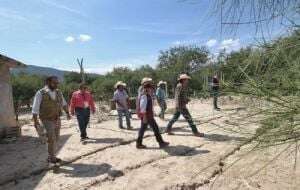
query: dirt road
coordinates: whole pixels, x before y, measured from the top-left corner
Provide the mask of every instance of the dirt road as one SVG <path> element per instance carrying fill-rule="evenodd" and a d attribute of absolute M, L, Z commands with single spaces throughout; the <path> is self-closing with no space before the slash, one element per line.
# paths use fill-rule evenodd
<path fill-rule="evenodd" d="M 186 122 L 180 120 L 174 127 L 175 135 L 169 136 L 163 133 L 163 138 L 170 143 L 170 147 L 163 149 L 159 149 L 151 130 L 147 130 L 144 143 L 148 148 L 144 150 L 136 150 L 135 143 L 139 123 L 138 119 L 133 119 L 133 130 L 120 130 L 117 126 L 117 120 L 111 120 L 101 123 L 97 123 L 97 119 L 93 116 L 88 133 L 90 140 L 85 146 L 79 142 L 79 135 L 75 118 L 70 121 L 63 119 L 61 138 L 59 146 L 59 157 L 67 162 L 59 168 L 52 168 L 47 166 L 46 162 L 47 154 L 45 145 L 41 144 L 32 125 L 25 125 L 22 129 L 23 137 L 13 143 L 0 145 L 0 189 L 8 190 L 13 189 L 20 190 L 40 189 L 47 190 L 68 189 L 72 190 L 83 189 L 105 189 L 109 190 L 116 189 L 156 190 L 165 189 L 223 189 L 298 189 L 300 180 L 299 168 L 294 168 L 295 155 L 282 154 L 277 161 L 267 165 L 285 146 L 270 149 L 262 151 L 250 151 L 252 147 L 251 139 L 257 125 L 251 123 L 247 117 L 248 111 L 232 100 L 223 103 L 221 112 L 213 111 L 209 100 L 203 101 L 193 100 L 190 105 L 190 109 L 200 131 L 206 134 L 204 138 L 194 137 Z M 167 121 L 157 120 L 163 131 Z M 167 114 L 168 121 L 172 115 Z M 286 147 L 291 150 L 296 147 Z M 172 108 L 172 103 L 168 106 Z"/>

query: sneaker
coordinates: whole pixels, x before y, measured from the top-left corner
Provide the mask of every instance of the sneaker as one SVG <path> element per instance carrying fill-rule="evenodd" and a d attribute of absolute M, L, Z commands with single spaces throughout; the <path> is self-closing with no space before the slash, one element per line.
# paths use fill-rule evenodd
<path fill-rule="evenodd" d="M 55 159 L 57 163 L 59 163 L 63 162 L 63 160 L 59 158 L 56 157 Z"/>
<path fill-rule="evenodd" d="M 163 143 L 159 143 L 159 147 L 162 148 L 164 148 L 168 146 L 169 144 L 169 142 L 161 142 Z"/>
<path fill-rule="evenodd" d="M 130 130 L 134 128 L 132 126 L 128 126 L 127 129 Z"/>
<path fill-rule="evenodd" d="M 204 137 L 204 133 L 201 133 L 197 132 L 193 134 L 197 137 Z"/>
<path fill-rule="evenodd" d="M 213 108 L 217 111 L 220 111 L 222 109 L 218 108 Z"/>
<path fill-rule="evenodd" d="M 119 129 L 124 129 L 124 127 L 122 126 L 120 126 Z"/>
<path fill-rule="evenodd" d="M 147 147 L 145 145 L 141 144 L 137 144 L 136 147 L 138 149 L 146 149 Z"/>

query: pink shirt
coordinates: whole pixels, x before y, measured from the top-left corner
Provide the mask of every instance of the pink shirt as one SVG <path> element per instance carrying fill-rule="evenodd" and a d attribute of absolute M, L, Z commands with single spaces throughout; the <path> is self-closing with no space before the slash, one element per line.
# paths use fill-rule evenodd
<path fill-rule="evenodd" d="M 83 93 L 79 90 L 72 94 L 72 97 L 70 103 L 70 110 L 72 114 L 74 114 L 75 108 L 90 108 L 92 112 L 95 112 L 95 104 L 92 95 L 91 96 L 90 92 L 86 91 Z"/>

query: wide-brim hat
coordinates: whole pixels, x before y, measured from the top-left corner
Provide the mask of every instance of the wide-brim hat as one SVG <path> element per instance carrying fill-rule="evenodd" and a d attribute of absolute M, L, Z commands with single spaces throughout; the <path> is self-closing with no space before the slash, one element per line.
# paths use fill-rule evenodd
<path fill-rule="evenodd" d="M 121 81 L 118 81 L 114 86 L 114 88 L 119 88 L 117 87 L 121 86 L 125 87 L 127 85 Z"/>
<path fill-rule="evenodd" d="M 164 81 L 159 81 L 157 85 L 158 86 L 163 85 L 161 84 L 165 85 L 168 83 Z"/>
<path fill-rule="evenodd" d="M 190 80 L 192 78 L 186 74 L 182 74 L 178 77 L 178 81 L 188 79 L 186 80 Z"/>
<path fill-rule="evenodd" d="M 152 84 L 153 81 L 152 78 L 150 78 L 146 77 L 142 79 L 141 84 L 144 85 L 148 84 Z"/>

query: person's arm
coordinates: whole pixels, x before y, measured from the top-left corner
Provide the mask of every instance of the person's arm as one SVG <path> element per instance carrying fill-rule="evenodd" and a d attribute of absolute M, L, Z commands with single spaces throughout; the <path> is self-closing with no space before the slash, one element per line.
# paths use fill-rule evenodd
<path fill-rule="evenodd" d="M 33 118 L 34 124 L 34 126 L 36 129 L 39 124 L 38 115 L 40 110 L 40 106 L 42 99 L 42 95 L 40 91 L 38 91 L 35 96 L 34 99 L 32 109 Z"/>
<path fill-rule="evenodd" d="M 68 105 L 62 93 L 60 91 L 60 94 L 62 98 L 62 107 L 65 112 L 67 116 L 68 121 L 70 119 L 71 119 L 70 113 L 69 112 Z"/>
<path fill-rule="evenodd" d="M 95 103 L 92 95 L 90 93 L 90 105 L 93 115 L 95 113 L 96 109 Z"/>
<path fill-rule="evenodd" d="M 184 102 L 183 104 L 184 99 L 183 101 L 182 90 L 182 86 L 177 86 L 176 89 L 177 94 L 176 92 L 177 99 L 176 97 L 179 108 L 183 108 Z"/>
<path fill-rule="evenodd" d="M 146 95 L 142 95 L 140 101 L 140 114 L 142 115 L 142 119 L 143 123 L 147 123 L 146 111 L 147 105 L 147 97 Z"/>
<path fill-rule="evenodd" d="M 75 113 L 75 101 L 76 101 L 75 97 L 75 93 L 73 93 L 70 101 L 70 111 L 73 116 Z"/>

